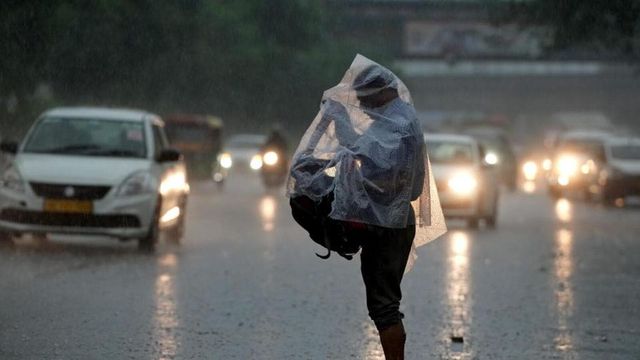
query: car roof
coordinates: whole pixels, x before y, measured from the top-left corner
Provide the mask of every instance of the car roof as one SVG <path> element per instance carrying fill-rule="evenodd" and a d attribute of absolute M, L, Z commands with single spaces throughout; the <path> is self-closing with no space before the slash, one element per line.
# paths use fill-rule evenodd
<path fill-rule="evenodd" d="M 564 133 L 559 136 L 560 140 L 604 140 L 613 136 L 611 133 L 602 131 L 584 130 L 580 130 L 576 131 L 571 131 Z"/>
<path fill-rule="evenodd" d="M 611 138 L 606 139 L 605 144 L 609 146 L 620 146 L 629 145 L 640 146 L 640 138 L 638 137 L 611 137 Z"/>
<path fill-rule="evenodd" d="M 45 116 L 79 118 L 104 119 L 114 120 L 137 121 L 142 121 L 148 118 L 154 118 L 159 120 L 159 116 L 142 110 L 119 108 L 97 107 L 59 107 L 48 110 L 42 115 Z"/>
<path fill-rule="evenodd" d="M 467 135 L 452 134 L 444 133 L 424 133 L 424 137 L 426 141 L 452 142 L 461 142 L 465 143 L 474 144 L 478 142 L 472 137 Z"/>

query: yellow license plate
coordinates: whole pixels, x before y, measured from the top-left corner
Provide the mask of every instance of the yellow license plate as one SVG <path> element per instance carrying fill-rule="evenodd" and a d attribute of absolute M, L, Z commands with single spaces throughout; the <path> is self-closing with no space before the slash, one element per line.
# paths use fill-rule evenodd
<path fill-rule="evenodd" d="M 44 212 L 54 212 L 77 213 L 91 213 L 93 209 L 93 205 L 91 201 L 69 200 L 59 199 L 46 199 L 44 202 Z"/>

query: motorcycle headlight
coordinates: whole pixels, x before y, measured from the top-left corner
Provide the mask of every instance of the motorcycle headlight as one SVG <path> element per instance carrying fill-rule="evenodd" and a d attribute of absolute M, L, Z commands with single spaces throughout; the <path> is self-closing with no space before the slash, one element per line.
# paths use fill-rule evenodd
<path fill-rule="evenodd" d="M 448 180 L 448 187 L 455 193 L 459 195 L 469 195 L 474 192 L 477 187 L 477 180 L 473 174 L 467 173 L 458 173 Z"/>
<path fill-rule="evenodd" d="M 263 156 L 263 161 L 265 165 L 271 166 L 276 165 L 279 159 L 277 153 L 273 151 L 267 151 Z"/>
<path fill-rule="evenodd" d="M 146 194 L 155 192 L 156 188 L 156 182 L 148 171 L 139 171 L 132 174 L 125 179 L 119 187 L 117 192 L 117 196 L 128 196 Z"/>
<path fill-rule="evenodd" d="M 1 183 L 2 187 L 18 192 L 23 193 L 25 189 L 24 181 L 15 167 L 9 166 L 2 175 Z"/>
<path fill-rule="evenodd" d="M 496 153 L 492 152 L 488 152 L 485 156 L 484 160 L 487 164 L 491 165 L 495 165 L 498 164 L 499 160 L 499 157 Z"/>
<path fill-rule="evenodd" d="M 231 155 L 228 153 L 224 153 L 220 156 L 219 160 L 220 166 L 221 166 L 226 169 L 232 168 L 233 162 Z"/>
<path fill-rule="evenodd" d="M 538 171 L 538 167 L 536 163 L 533 161 L 528 161 L 523 164 L 522 169 L 523 174 L 525 179 L 529 181 L 532 181 L 536 179 Z"/>

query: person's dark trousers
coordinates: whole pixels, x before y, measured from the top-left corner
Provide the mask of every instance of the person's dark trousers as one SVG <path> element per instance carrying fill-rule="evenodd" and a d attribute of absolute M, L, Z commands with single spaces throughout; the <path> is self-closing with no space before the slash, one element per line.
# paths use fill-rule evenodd
<path fill-rule="evenodd" d="M 367 307 L 371 318 L 376 326 L 380 330 L 400 322 L 404 316 L 399 310 L 402 294 L 400 284 L 402 279 L 415 234 L 415 226 L 410 226 L 404 229 L 394 229 L 378 227 L 370 227 L 369 236 L 361 240 L 362 249 L 361 254 L 361 271 L 366 290 Z"/>
<path fill-rule="evenodd" d="M 371 318 L 379 331 L 384 352 L 387 359 L 403 359 L 406 336 L 402 322 L 404 316 L 399 310 L 402 294 L 400 285 L 411 249 L 415 233 L 415 225 L 404 229 L 393 229 L 369 226 L 368 237 L 361 239 L 362 250 L 361 255 L 361 270 L 366 290 L 367 307 Z"/>

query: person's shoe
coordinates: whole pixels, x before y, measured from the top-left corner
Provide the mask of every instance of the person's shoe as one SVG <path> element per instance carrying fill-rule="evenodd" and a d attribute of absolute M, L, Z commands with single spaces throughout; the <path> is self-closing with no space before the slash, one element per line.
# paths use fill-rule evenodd
<path fill-rule="evenodd" d="M 406 339 L 406 334 L 402 322 L 386 328 L 379 333 L 381 342 L 386 360 L 404 360 L 404 347 Z"/>

